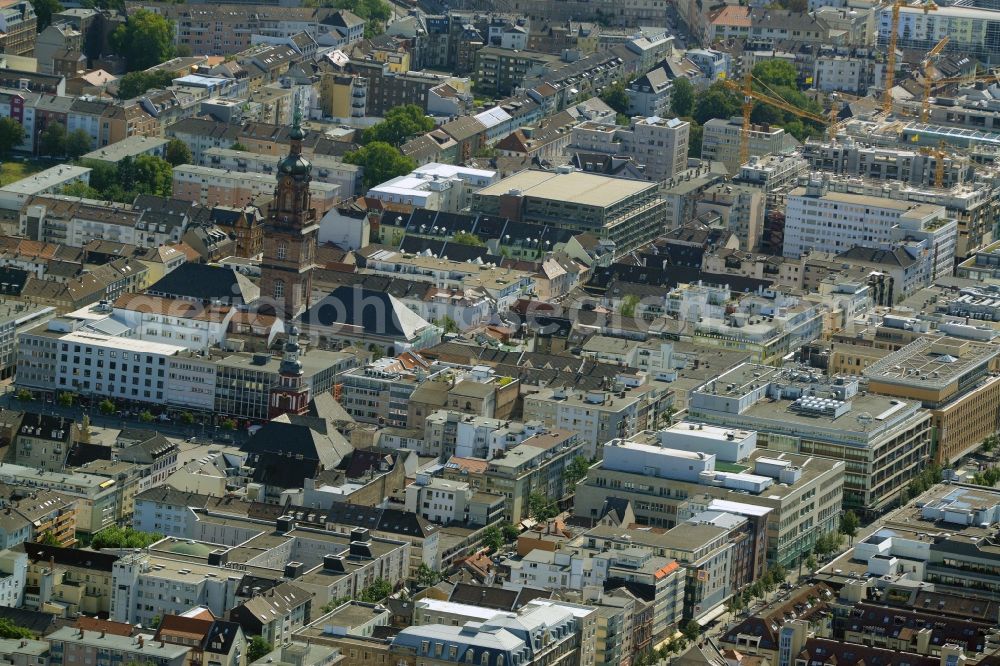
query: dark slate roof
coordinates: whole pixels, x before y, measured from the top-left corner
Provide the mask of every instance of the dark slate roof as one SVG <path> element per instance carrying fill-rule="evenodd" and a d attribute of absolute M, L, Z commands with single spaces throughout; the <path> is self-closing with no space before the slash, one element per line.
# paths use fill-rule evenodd
<path fill-rule="evenodd" d="M 258 455 L 254 463 L 253 481 L 277 488 L 302 488 L 303 478 L 313 478 L 320 470 L 321 465 L 317 459 L 290 459 L 282 454 L 269 452 Z"/>
<path fill-rule="evenodd" d="M 917 262 L 905 249 L 896 246 L 891 250 L 867 247 L 857 245 L 836 256 L 841 259 L 853 260 L 885 266 L 908 268 Z"/>
<path fill-rule="evenodd" d="M 795 655 L 797 663 L 803 663 L 807 666 L 827 666 L 832 664 L 849 665 L 863 664 L 867 666 L 939 666 L 942 658 L 883 648 L 874 647 L 822 638 L 809 638 L 800 654 Z"/>
<path fill-rule="evenodd" d="M 390 299 L 388 294 L 358 287 L 341 286 L 335 289 L 299 317 L 301 324 L 306 327 L 335 327 L 344 325 L 358 327 L 366 334 L 395 338 L 407 338 L 399 320 L 395 305 Z"/>
<path fill-rule="evenodd" d="M 335 523 L 358 527 L 363 527 L 393 534 L 416 537 L 426 537 L 438 528 L 413 512 L 390 508 L 378 508 L 335 502 L 325 515 L 325 523 Z M 285 513 L 292 516 L 297 520 L 310 513 L 316 513 L 316 509 L 289 506 Z"/>
<path fill-rule="evenodd" d="M 20 295 L 28 279 L 28 271 L 10 267 L 0 267 L 0 294 L 13 295 Z"/>
<path fill-rule="evenodd" d="M 704 273 L 700 268 L 681 266 L 650 267 L 615 264 L 608 267 L 597 268 L 587 286 L 588 291 L 604 291 L 615 281 L 656 287 L 660 294 L 664 294 L 681 283 L 694 283 L 701 281 L 709 285 L 727 285 L 735 292 L 755 292 L 761 287 L 769 287 L 774 281 L 732 275 Z"/>
<path fill-rule="evenodd" d="M 108 572 L 112 571 L 114 562 L 118 560 L 119 556 L 97 551 L 50 546 L 32 542 L 24 542 L 24 549 L 31 561 L 45 561 L 54 560 L 56 564 Z"/>
<path fill-rule="evenodd" d="M 237 273 L 232 269 L 189 262 L 185 262 L 159 280 L 148 288 L 147 292 L 152 295 L 159 295 L 167 297 L 203 300 L 211 300 L 243 302 L 242 289 L 237 277 Z"/>
<path fill-rule="evenodd" d="M 111 447 L 99 444 L 92 443 L 76 442 L 71 448 L 66 463 L 68 467 L 78 467 L 97 460 L 111 460 Z"/>
<path fill-rule="evenodd" d="M 265 424 L 242 444 L 241 450 L 249 454 L 255 454 L 276 453 L 292 457 L 301 456 L 305 459 L 316 461 L 322 459 L 317 449 L 318 444 L 314 436 L 314 431 L 306 425 L 270 421 Z"/>
<path fill-rule="evenodd" d="M 0 606 L 0 619 L 6 619 L 16 626 L 28 629 L 35 635 L 43 636 L 58 628 L 58 620 L 54 614 L 46 612 L 36 611 Z"/>
<path fill-rule="evenodd" d="M 495 587 L 459 582 L 455 587 L 448 601 L 507 611 L 513 611 L 517 601 L 518 591 Z"/>
<path fill-rule="evenodd" d="M 68 442 L 71 437 L 73 420 L 59 416 L 43 414 L 35 412 L 24 412 L 18 428 L 18 434 L 27 435 L 34 438 L 57 442 Z"/>
<path fill-rule="evenodd" d="M 194 508 L 204 508 L 208 503 L 211 498 L 211 496 L 197 493 L 181 491 L 165 485 L 161 485 L 149 489 L 140 493 L 135 496 L 135 501 L 148 501 L 173 506 L 184 506 Z"/>

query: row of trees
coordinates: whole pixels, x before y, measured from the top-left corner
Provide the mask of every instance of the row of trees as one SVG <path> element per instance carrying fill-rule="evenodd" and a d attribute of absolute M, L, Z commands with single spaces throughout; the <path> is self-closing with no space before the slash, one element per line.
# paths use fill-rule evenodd
<path fill-rule="evenodd" d="M 129 527 L 121 527 L 113 525 L 95 534 L 90 545 L 95 549 L 99 550 L 109 548 L 130 548 L 134 549 L 145 548 L 163 538 L 163 534 L 142 532 Z"/>
<path fill-rule="evenodd" d="M 169 162 L 159 157 L 147 155 L 141 155 L 135 158 L 126 157 L 113 166 L 102 162 L 89 162 L 85 165 L 92 168 L 89 184 L 78 182 L 66 186 L 62 192 L 74 196 L 109 200 L 125 203 L 132 203 L 139 194 L 150 194 L 169 197 L 172 192 L 172 168 Z"/>

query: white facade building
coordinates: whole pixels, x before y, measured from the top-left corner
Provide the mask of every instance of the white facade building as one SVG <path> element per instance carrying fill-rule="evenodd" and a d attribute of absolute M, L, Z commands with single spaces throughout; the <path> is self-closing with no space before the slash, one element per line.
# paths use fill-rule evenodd
<path fill-rule="evenodd" d="M 409 174 L 396 177 L 368 190 L 367 196 L 389 203 L 405 204 L 445 212 L 457 212 L 467 207 L 469 194 L 499 181 L 499 171 L 476 169 L 436 163 L 429 163 L 418 168 Z"/>

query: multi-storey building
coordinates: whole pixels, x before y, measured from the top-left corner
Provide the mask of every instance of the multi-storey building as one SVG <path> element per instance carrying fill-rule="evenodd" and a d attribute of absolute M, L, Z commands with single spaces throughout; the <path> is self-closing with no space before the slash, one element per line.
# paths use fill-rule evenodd
<path fill-rule="evenodd" d="M 7 0 L 0 5 L 0 52 L 7 54 L 19 56 L 33 56 L 35 47 L 37 19 L 33 5 L 26 0 Z"/>
<path fill-rule="evenodd" d="M 626 253 L 657 236 L 664 230 L 666 209 L 664 201 L 658 196 L 656 184 L 601 175 L 562 170 L 554 172 L 527 170 L 511 176 L 473 194 L 469 203 L 474 212 L 506 217 L 518 221 L 546 224 L 579 232 L 591 232 L 614 243 L 616 254 Z"/>
<path fill-rule="evenodd" d="M 951 274 L 956 254 L 957 223 L 949 217 L 943 205 L 887 199 L 879 196 L 850 194 L 830 191 L 817 181 L 806 187 L 795 188 L 787 197 L 783 256 L 797 258 L 807 251 L 843 252 L 857 245 L 880 248 L 914 240 L 931 259 L 927 280 Z"/>
<path fill-rule="evenodd" d="M 445 469 L 445 479 L 468 483 L 474 489 L 506 498 L 504 504 L 504 520 L 518 522 L 528 515 L 528 499 L 530 494 L 539 494 L 558 504 L 569 494 L 571 489 L 564 478 L 564 474 L 572 460 L 584 452 L 576 432 L 565 430 L 553 429 L 538 433 L 505 450 L 497 450 L 491 459 L 451 457 Z"/>
<path fill-rule="evenodd" d="M 650 116 L 635 119 L 628 128 L 594 122 L 589 122 L 572 128 L 572 142 L 575 147 L 584 151 L 632 157 L 642 168 L 644 173 L 650 180 L 659 181 L 671 179 L 687 167 L 688 137 L 690 126 L 686 121 Z"/>
<path fill-rule="evenodd" d="M 275 175 L 234 171 L 227 169 L 187 164 L 175 167 L 173 171 L 173 196 L 178 199 L 206 205 L 219 205 L 233 207 L 239 207 L 262 196 L 274 194 Z M 314 180 L 309 186 L 313 204 L 318 215 L 322 216 L 336 204 L 340 190 L 338 185 Z"/>
<path fill-rule="evenodd" d="M 811 371 L 751 364 L 743 364 L 698 387 L 689 396 L 689 419 L 726 427 L 739 427 L 758 431 L 758 445 L 773 451 L 819 456 L 845 461 L 843 492 L 844 506 L 866 516 L 875 516 L 898 499 L 898 493 L 926 466 L 931 454 L 932 430 L 931 415 L 916 401 L 905 401 L 858 390 L 858 381 L 847 378 L 823 379 Z"/>
<path fill-rule="evenodd" d="M 659 427 L 672 404 L 673 395 L 665 386 L 653 383 L 632 387 L 627 391 L 582 391 L 562 388 L 541 390 L 524 397 L 524 419 L 540 421 L 549 427 L 570 429 L 579 432 L 585 455 L 592 459 L 598 458 L 605 443 L 616 438 L 626 438 L 644 430 Z"/>
<path fill-rule="evenodd" d="M 760 523 L 758 535 L 765 533 L 767 561 L 789 565 L 809 552 L 817 538 L 837 528 L 844 482 L 844 463 L 788 453 L 776 454 L 756 448 L 757 433 L 684 422 L 658 433 L 644 433 L 632 440 L 617 440 L 605 447 L 605 460 L 593 467 L 577 488 L 573 512 L 582 516 L 599 517 L 609 497 L 631 501 L 637 520 L 652 526 L 672 528 L 702 510 L 730 512 Z"/>
<path fill-rule="evenodd" d="M 976 450 L 986 438 L 1000 429 L 1000 378 L 990 372 L 996 367 L 998 351 L 995 346 L 947 337 L 934 338 L 926 337 L 917 340 L 875 362 L 864 371 L 870 391 L 921 402 L 931 413 L 934 433 L 936 461 L 947 465 Z"/>
<path fill-rule="evenodd" d="M 193 650 L 190 646 L 150 640 L 140 635 L 136 637 L 124 636 L 117 633 L 105 631 L 90 631 L 69 626 L 65 626 L 48 636 L 50 648 L 49 663 L 55 666 L 68 666 L 72 664 L 112 662 L 121 663 L 154 663 L 163 666 L 185 666 L 188 662 L 188 655 Z"/>
<path fill-rule="evenodd" d="M 712 119 L 704 124 L 701 156 L 703 160 L 718 161 L 722 162 L 732 174 L 738 172 L 741 166 L 739 157 L 742 132 L 742 123 L 739 118 L 731 119 Z M 788 151 L 790 137 L 782 128 L 765 125 L 753 125 L 749 135 L 749 156 L 763 157 Z"/>
<path fill-rule="evenodd" d="M 108 611 L 112 589 L 112 571 L 118 556 L 100 552 L 65 547 L 49 546 L 37 543 L 26 543 L 23 548 L 28 556 L 24 605 L 28 610 L 41 610 L 54 603 L 65 608 L 68 618 L 83 614 L 94 616 Z"/>
<path fill-rule="evenodd" d="M 276 164 L 271 156 L 235 150 L 225 147 L 219 148 L 210 148 L 202 152 L 200 165 L 203 166 L 243 173 L 265 174 L 274 177 Z M 311 160 L 313 168 L 312 175 L 312 183 L 324 183 L 339 186 L 339 197 L 347 197 L 360 191 L 362 170 L 359 166 L 346 163 L 337 158 L 323 155 L 312 155 Z"/>

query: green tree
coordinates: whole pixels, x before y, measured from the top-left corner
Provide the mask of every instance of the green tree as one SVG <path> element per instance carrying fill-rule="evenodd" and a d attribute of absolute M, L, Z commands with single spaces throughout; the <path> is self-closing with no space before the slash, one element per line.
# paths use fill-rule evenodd
<path fill-rule="evenodd" d="M 166 146 L 164 156 L 167 162 L 172 166 L 176 166 L 184 164 L 190 164 L 192 161 L 192 154 L 186 143 L 178 139 L 174 138 L 169 141 Z"/>
<path fill-rule="evenodd" d="M 151 71 L 135 71 L 127 73 L 118 80 L 117 95 L 119 99 L 124 100 L 136 98 L 153 88 L 164 88 L 172 84 L 174 74 L 165 70 L 153 70 Z"/>
<path fill-rule="evenodd" d="M 451 316 L 445 316 L 433 322 L 437 325 L 442 328 L 445 334 L 454 333 L 459 333 L 460 329 L 456 321 Z"/>
<path fill-rule="evenodd" d="M 76 181 L 63 186 L 62 194 L 69 196 L 93 199 L 103 198 L 101 192 L 81 181 Z"/>
<path fill-rule="evenodd" d="M 623 300 L 621 308 L 621 316 L 630 318 L 635 316 L 636 307 L 640 300 L 638 296 L 634 294 L 627 294 Z"/>
<path fill-rule="evenodd" d="M 689 640 L 694 641 L 698 639 L 702 632 L 702 628 L 695 620 L 690 620 L 685 625 L 682 630 L 683 635 Z"/>
<path fill-rule="evenodd" d="M 258 660 L 270 653 L 274 649 L 271 643 L 267 642 L 262 636 L 258 635 L 251 638 L 247 649 L 248 661 L 251 662 Z"/>
<path fill-rule="evenodd" d="M 137 530 L 130 527 L 123 527 L 112 525 L 94 535 L 90 545 L 95 549 L 99 550 L 107 548 L 127 548 L 138 549 L 145 548 L 162 539 L 164 535 L 157 533 L 149 533 Z"/>
<path fill-rule="evenodd" d="M 24 140 L 26 133 L 24 128 L 16 119 L 5 117 L 0 120 L 0 155 L 5 156 L 15 147 L 19 145 Z"/>
<path fill-rule="evenodd" d="M 849 510 L 842 514 L 840 522 L 839 531 L 849 538 L 849 543 L 853 544 L 853 539 L 860 525 L 860 522 L 856 514 L 853 511 Z"/>
<path fill-rule="evenodd" d="M 32 4 L 36 15 L 36 28 L 39 33 L 45 30 L 51 24 L 53 14 L 63 11 L 63 6 L 56 0 L 32 0 Z"/>
<path fill-rule="evenodd" d="M 703 139 L 703 127 L 692 119 L 690 120 L 689 138 L 688 157 L 693 157 L 700 158 L 701 154 Z"/>
<path fill-rule="evenodd" d="M 241 142 L 237 141 L 230 146 L 230 149 L 236 151 L 241 151 L 245 152 L 248 151 L 247 147 L 243 144 Z"/>
<path fill-rule="evenodd" d="M 75 398 L 74 394 L 70 392 L 61 392 L 58 397 L 59 404 L 64 407 L 70 407 L 74 404 Z"/>
<path fill-rule="evenodd" d="M 172 168 L 168 162 L 162 158 L 150 155 L 140 155 L 134 159 L 136 175 L 136 187 L 139 193 L 151 194 L 168 197 L 172 194 Z"/>
<path fill-rule="evenodd" d="M 68 157 L 73 160 L 77 160 L 83 155 L 91 150 L 92 146 L 92 138 L 88 132 L 81 128 L 77 128 L 68 134 L 65 141 L 65 150 Z"/>
<path fill-rule="evenodd" d="M 793 64 L 789 61 L 777 59 L 766 59 L 756 64 L 753 69 L 753 77 L 762 83 L 772 88 L 777 87 L 797 88 L 798 73 Z"/>
<path fill-rule="evenodd" d="M 360 143 L 367 144 L 378 141 L 387 143 L 398 147 L 414 136 L 426 133 L 435 128 L 435 121 L 427 116 L 422 108 L 414 104 L 408 104 L 395 107 L 389 110 L 382 121 L 363 130 L 361 134 Z"/>
<path fill-rule="evenodd" d="M 564 478 L 568 485 L 573 486 L 587 475 L 590 467 L 590 462 L 585 456 L 579 455 L 573 458 L 567 466 L 564 472 Z"/>
<path fill-rule="evenodd" d="M 528 514 L 535 520 L 539 522 L 544 522 L 553 518 L 559 514 L 559 510 L 556 504 L 552 499 L 541 493 L 530 493 L 527 499 Z"/>
<path fill-rule="evenodd" d="M 185 411 L 180 414 L 180 421 L 186 425 L 190 425 L 194 423 L 194 416 L 189 412 Z"/>
<path fill-rule="evenodd" d="M 498 552 L 504 547 L 505 542 L 503 531 L 497 525 L 492 525 L 483 530 L 481 542 L 484 547 L 489 548 L 493 552 Z"/>
<path fill-rule="evenodd" d="M 32 393 L 26 389 L 21 388 L 23 389 L 19 389 L 15 395 L 16 399 L 20 401 L 32 401 L 33 397 Z"/>
<path fill-rule="evenodd" d="M 697 96 L 693 116 L 699 125 L 703 125 L 709 120 L 716 118 L 727 119 L 740 113 L 743 99 L 736 93 L 720 82 L 715 82 L 707 89 Z"/>
<path fill-rule="evenodd" d="M 484 247 L 485 243 L 475 234 L 463 231 L 459 231 L 453 235 L 452 242 L 463 245 L 478 247 Z"/>
<path fill-rule="evenodd" d="M 671 110 L 677 117 L 690 117 L 694 109 L 695 96 L 693 84 L 686 78 L 681 77 L 675 80 L 672 87 L 670 100 L 671 106 Z"/>
<path fill-rule="evenodd" d="M 115 404 L 109 399 L 105 398 L 100 402 L 98 407 L 100 412 L 104 415 L 109 415 L 115 412 Z"/>
<path fill-rule="evenodd" d="M 364 37 L 370 39 L 383 33 L 387 22 L 392 16 L 392 6 L 383 0 L 326 0 L 319 5 L 348 10 L 365 20 Z M 307 0 L 307 2 L 315 2 L 315 0 Z"/>
<path fill-rule="evenodd" d="M 729 599 L 726 606 L 729 613 L 735 615 L 740 611 L 746 606 L 741 595 L 735 595 Z"/>
<path fill-rule="evenodd" d="M 358 600 L 369 603 L 377 603 L 386 599 L 392 592 L 392 585 L 388 580 L 381 578 L 376 578 L 373 582 L 362 590 L 358 597 Z"/>
<path fill-rule="evenodd" d="M 515 541 L 520 536 L 520 530 L 515 526 L 510 523 L 503 523 L 501 526 L 501 530 L 503 534 L 504 543 L 510 543 Z"/>
<path fill-rule="evenodd" d="M 629 99 L 624 82 L 618 81 L 604 89 L 600 96 L 601 100 L 618 113 L 627 114 L 629 106 Z"/>
<path fill-rule="evenodd" d="M 48 546 L 61 546 L 60 542 L 52 531 L 47 531 L 42 534 L 40 538 L 36 539 L 36 542 Z"/>
<path fill-rule="evenodd" d="M 57 157 L 65 155 L 66 149 L 66 140 L 67 134 L 65 125 L 58 122 L 51 122 L 42 132 L 39 138 L 39 152 L 43 155 Z"/>
<path fill-rule="evenodd" d="M 369 188 L 384 182 L 392 178 L 411 172 L 416 166 L 415 160 L 401 154 L 398 149 L 388 143 L 377 141 L 361 146 L 358 150 L 349 152 L 344 155 L 343 160 L 348 163 L 363 167 L 363 182 L 365 187 Z"/>
<path fill-rule="evenodd" d="M 236 428 L 236 422 L 231 419 L 224 419 L 221 424 L 221 429 L 229 431 L 234 431 Z"/>
<path fill-rule="evenodd" d="M 29 639 L 35 636 L 29 629 L 17 625 L 7 618 L 0 618 L 0 638 L 9 639 Z"/>
<path fill-rule="evenodd" d="M 140 9 L 129 15 L 126 23 L 119 26 L 110 36 L 111 45 L 115 53 L 124 57 L 130 71 L 144 70 L 170 59 L 174 53 L 174 27 L 170 20 L 154 12 L 144 9 Z"/>
<path fill-rule="evenodd" d="M 151 423 L 155 418 L 153 414 L 148 410 L 143 410 L 139 415 L 139 419 L 144 423 Z"/>
<path fill-rule="evenodd" d="M 810 553 L 806 558 L 804 562 L 806 568 L 810 573 L 810 574 L 814 573 L 818 565 L 817 559 L 814 555 Z"/>
<path fill-rule="evenodd" d="M 430 587 L 437 584 L 441 580 L 441 576 L 440 572 L 434 570 L 422 562 L 416 572 L 416 576 L 415 577 L 418 584 L 424 587 Z"/>

